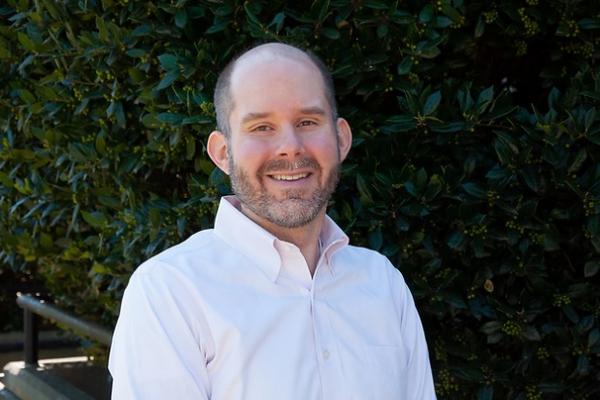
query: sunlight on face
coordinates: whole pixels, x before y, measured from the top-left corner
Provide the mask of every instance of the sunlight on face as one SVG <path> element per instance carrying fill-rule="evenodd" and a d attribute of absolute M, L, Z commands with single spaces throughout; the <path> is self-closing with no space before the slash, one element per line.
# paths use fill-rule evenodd
<path fill-rule="evenodd" d="M 260 218 L 285 228 L 297 228 L 312 222 L 326 206 L 339 180 L 340 156 L 335 124 L 324 93 L 323 80 L 317 68 L 308 61 L 302 61 L 270 55 L 265 57 L 256 57 L 237 66 L 232 78 L 232 93 L 235 105 L 230 118 L 232 128 L 228 146 L 229 170 L 232 188 L 244 207 Z"/>

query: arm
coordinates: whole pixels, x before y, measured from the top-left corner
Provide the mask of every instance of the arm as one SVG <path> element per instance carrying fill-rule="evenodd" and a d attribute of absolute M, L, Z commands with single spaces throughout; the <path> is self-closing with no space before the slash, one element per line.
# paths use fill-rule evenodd
<path fill-rule="evenodd" d="M 163 399 L 191 399 L 206 400 L 210 399 L 209 381 L 206 365 L 206 357 L 199 343 L 201 325 L 195 322 L 189 310 L 191 297 L 185 295 L 185 282 L 176 273 L 150 268 L 135 273 L 130 281 L 123 298 L 119 319 L 114 333 L 109 362 L 109 369 L 113 378 L 112 399 L 142 400 Z"/>
<path fill-rule="evenodd" d="M 403 340 L 410 351 L 408 366 L 405 371 L 410 375 L 406 381 L 412 384 L 406 390 L 406 398 L 417 400 L 431 400 L 436 398 L 427 345 L 421 321 L 411 293 L 402 276 L 398 271 L 394 269 L 392 278 L 395 307 L 400 317 Z"/>

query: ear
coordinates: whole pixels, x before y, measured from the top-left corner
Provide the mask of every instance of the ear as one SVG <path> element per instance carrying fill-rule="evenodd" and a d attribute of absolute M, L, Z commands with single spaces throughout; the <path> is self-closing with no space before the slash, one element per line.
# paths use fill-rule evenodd
<path fill-rule="evenodd" d="M 218 131 L 213 131 L 209 136 L 207 143 L 207 151 L 209 156 L 215 165 L 225 173 L 229 175 L 229 164 L 228 141 L 222 132 Z"/>
<path fill-rule="evenodd" d="M 343 118 L 338 118 L 336 122 L 337 128 L 338 142 L 338 146 L 340 157 L 340 161 L 343 161 L 346 157 L 351 147 L 352 143 L 352 134 L 350 126 L 348 122 Z"/>

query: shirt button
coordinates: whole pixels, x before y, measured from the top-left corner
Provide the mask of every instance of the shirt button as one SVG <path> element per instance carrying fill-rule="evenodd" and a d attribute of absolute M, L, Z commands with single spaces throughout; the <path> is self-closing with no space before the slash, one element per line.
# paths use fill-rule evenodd
<path fill-rule="evenodd" d="M 330 352 L 328 350 L 324 350 L 323 353 L 323 358 L 326 360 L 328 360 L 330 356 Z"/>

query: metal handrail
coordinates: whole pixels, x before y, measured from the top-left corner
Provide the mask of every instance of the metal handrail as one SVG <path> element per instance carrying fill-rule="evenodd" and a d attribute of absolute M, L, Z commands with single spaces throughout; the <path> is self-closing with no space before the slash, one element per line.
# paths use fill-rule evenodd
<path fill-rule="evenodd" d="M 36 315 L 38 315 L 61 324 L 69 328 L 79 335 L 87 337 L 107 346 L 110 346 L 112 339 L 112 332 L 104 327 L 92 322 L 85 321 L 55 306 L 33 296 L 19 293 L 17 296 L 17 303 L 24 311 L 24 342 L 25 364 L 37 365 L 38 357 L 38 327 Z"/>

